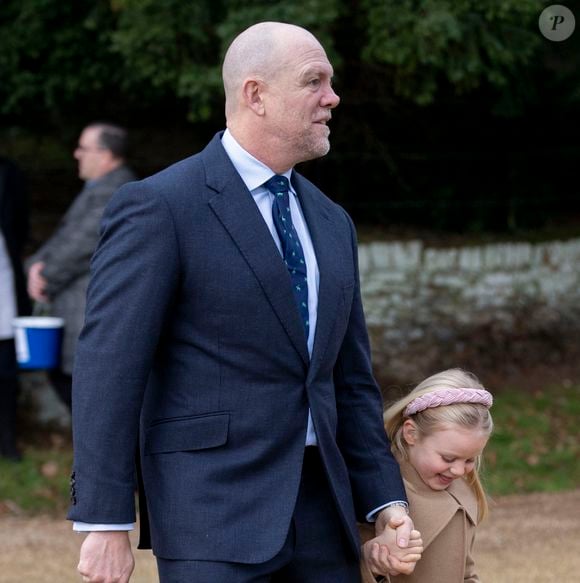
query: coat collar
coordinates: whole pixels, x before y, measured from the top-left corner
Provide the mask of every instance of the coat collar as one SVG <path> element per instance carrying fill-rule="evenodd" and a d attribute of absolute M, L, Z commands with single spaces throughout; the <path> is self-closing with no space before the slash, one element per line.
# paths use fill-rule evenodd
<path fill-rule="evenodd" d="M 464 510 L 467 518 L 473 525 L 477 525 L 478 509 L 477 500 L 469 485 L 462 479 L 454 480 L 446 490 L 436 491 L 428 487 L 422 480 L 414 468 L 405 460 L 398 459 L 405 486 L 409 499 L 411 513 L 415 523 L 415 527 L 420 530 L 425 549 L 449 522 L 458 510 Z"/>

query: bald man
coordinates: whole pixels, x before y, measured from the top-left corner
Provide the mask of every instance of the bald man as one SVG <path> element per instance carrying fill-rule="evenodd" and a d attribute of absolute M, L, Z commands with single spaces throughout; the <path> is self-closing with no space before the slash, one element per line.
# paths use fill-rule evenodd
<path fill-rule="evenodd" d="M 123 186 L 113 197 L 104 218 L 102 239 L 94 256 L 85 327 L 78 345 L 73 389 L 74 469 L 71 481 L 72 504 L 69 515 L 78 530 L 90 531 L 82 546 L 79 571 L 84 581 L 127 582 L 134 565 L 127 532 L 134 521 L 134 454 L 139 447 L 141 546 L 153 546 L 161 583 L 350 583 L 359 581 L 357 520 L 374 522 L 385 543 L 377 546 L 393 572 L 411 571 L 418 552 L 407 546 L 412 528 L 401 477 L 383 430 L 380 395 L 371 372 L 368 342 L 360 296 L 355 230 L 347 214 L 293 168 L 296 164 L 328 153 L 331 112 L 340 102 L 331 85 L 333 70 L 321 45 L 308 31 L 288 24 L 260 22 L 235 38 L 223 61 L 227 130 L 216 135 L 203 151 L 143 181 Z"/>

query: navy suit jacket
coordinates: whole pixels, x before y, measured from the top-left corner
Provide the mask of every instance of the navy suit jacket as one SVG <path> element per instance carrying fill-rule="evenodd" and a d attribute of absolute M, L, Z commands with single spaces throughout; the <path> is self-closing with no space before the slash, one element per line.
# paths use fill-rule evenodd
<path fill-rule="evenodd" d="M 85 327 L 79 340 L 74 376 L 73 409 L 75 455 L 70 519 L 93 523 L 124 523 L 134 521 L 134 458 L 140 426 L 141 461 L 153 550 L 158 557 L 259 563 L 273 558 L 286 539 L 298 491 L 310 407 L 321 454 L 341 518 L 355 553 L 359 544 L 355 521 L 386 501 L 405 498 L 403 483 L 383 430 L 380 395 L 371 372 L 370 352 L 360 295 L 355 230 L 347 214 L 296 172 L 293 181 L 313 242 L 320 273 L 318 316 L 312 358 L 308 354 L 303 328 L 290 285 L 289 274 L 255 202 L 224 151 L 218 134 L 203 151 L 143 181 L 126 184 L 115 194 L 104 215 L 101 241 L 93 259 Z"/>

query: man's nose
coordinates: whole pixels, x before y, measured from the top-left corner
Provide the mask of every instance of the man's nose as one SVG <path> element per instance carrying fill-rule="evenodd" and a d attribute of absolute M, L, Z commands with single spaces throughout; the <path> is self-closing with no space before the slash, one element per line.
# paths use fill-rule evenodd
<path fill-rule="evenodd" d="M 338 105 L 340 101 L 340 97 L 336 93 L 332 87 L 333 86 L 329 86 L 323 97 L 322 103 L 323 107 L 330 108 L 330 109 L 334 108 Z"/>

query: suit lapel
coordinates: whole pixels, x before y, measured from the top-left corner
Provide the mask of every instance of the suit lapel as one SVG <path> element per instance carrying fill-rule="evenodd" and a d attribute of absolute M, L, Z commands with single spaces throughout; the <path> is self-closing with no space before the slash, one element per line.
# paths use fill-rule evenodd
<path fill-rule="evenodd" d="M 293 176 L 293 185 L 296 190 L 310 234 L 315 251 L 319 272 L 318 309 L 315 336 L 312 355 L 310 373 L 314 374 L 317 365 L 322 360 L 337 314 L 337 307 L 341 305 L 342 283 L 339 278 L 336 267 L 337 263 L 336 250 L 338 248 L 337 231 L 326 209 L 322 204 L 316 190 L 301 176 L 294 171 Z"/>
<path fill-rule="evenodd" d="M 292 291 L 290 277 L 277 248 L 258 208 L 248 190 L 223 149 L 218 134 L 203 153 L 206 170 L 207 186 L 217 193 L 209 199 L 209 205 L 231 237 L 255 275 L 267 298 L 294 346 L 307 365 L 309 358 L 303 328 Z"/>

